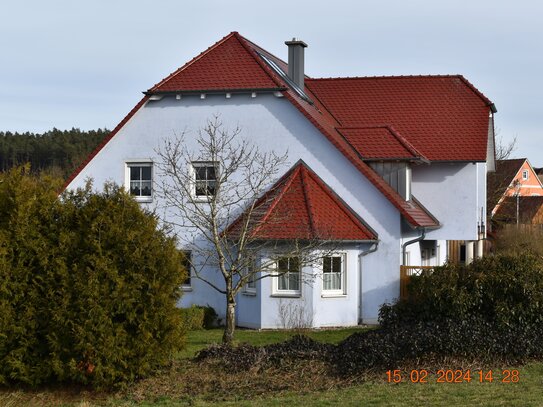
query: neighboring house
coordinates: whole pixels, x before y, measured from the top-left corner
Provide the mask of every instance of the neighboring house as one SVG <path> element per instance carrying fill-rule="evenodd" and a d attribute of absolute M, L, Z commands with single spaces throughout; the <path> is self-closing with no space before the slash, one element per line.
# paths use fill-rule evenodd
<path fill-rule="evenodd" d="M 519 224 L 535 224 L 539 225 L 543 224 L 543 194 L 540 196 L 521 196 L 517 197 L 509 196 L 503 200 L 494 215 L 495 218 L 504 223 L 513 224 L 517 223 L 517 219 Z"/>
<path fill-rule="evenodd" d="M 543 196 L 543 185 L 537 174 L 527 158 L 520 158 L 518 159 L 496 160 L 496 171 L 488 175 L 488 185 L 489 209 L 493 218 L 494 218 L 500 207 L 508 197 L 519 196 L 523 197 L 536 196 Z"/>
<path fill-rule="evenodd" d="M 344 326 L 376 322 L 380 305 L 398 299 L 400 292 L 400 265 L 440 265 L 446 261 L 448 240 L 466 240 L 470 259 L 481 254 L 482 240 L 486 235 L 486 176 L 494 167 L 494 105 L 462 76 L 410 76 L 313 79 L 304 74 L 304 42 L 288 40 L 289 60 L 287 64 L 234 31 L 148 90 L 138 104 L 69 180 L 66 187 L 70 189 L 81 187 L 90 176 L 98 186 L 109 179 L 125 185 L 146 208 L 158 208 L 162 204 L 152 189 L 159 177 L 155 171 L 156 151 L 162 140 L 185 130 L 194 134 L 217 112 L 226 127 L 237 128 L 263 151 L 289 152 L 289 163 L 272 190 L 281 192 L 272 197 L 276 201 L 262 212 L 283 209 L 297 215 L 279 227 L 275 224 L 261 230 L 262 238 L 288 240 L 327 230 L 338 243 L 337 255 L 329 258 L 322 276 L 311 285 L 291 283 L 279 278 L 267 278 L 251 283 L 246 291 L 238 296 L 237 319 L 239 325 L 254 328 L 275 328 L 280 326 L 280 307 L 290 304 L 303 309 L 312 327 Z M 224 316 L 225 298 L 199 280 L 192 277 L 187 283 L 181 305 L 209 304 Z M 279 266 L 295 276 L 301 271 L 296 259 L 286 259 Z M 221 279 L 211 267 L 204 272 L 219 285 Z M 206 173 L 206 182 L 212 181 L 213 173 L 206 170 L 194 174 Z M 195 148 L 193 140 L 187 136 L 187 148 Z M 177 234 L 189 233 L 178 227 Z M 270 253 L 257 253 L 263 259 Z M 193 265 L 201 260 L 192 258 Z"/>
<path fill-rule="evenodd" d="M 543 182 L 543 167 L 541 167 L 535 168 L 534 166 L 534 170 L 536 173 L 541 182 Z"/>

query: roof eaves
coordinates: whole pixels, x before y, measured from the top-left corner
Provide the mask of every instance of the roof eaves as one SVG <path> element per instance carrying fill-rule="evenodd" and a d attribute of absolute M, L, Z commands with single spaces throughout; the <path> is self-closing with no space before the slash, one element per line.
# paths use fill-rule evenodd
<path fill-rule="evenodd" d="M 187 94 L 199 94 L 203 93 L 210 94 L 223 94 L 224 92 L 233 93 L 261 92 L 272 92 L 283 91 L 287 89 L 286 87 L 275 87 L 273 88 L 222 88 L 190 90 L 183 90 L 153 91 L 151 90 L 143 92 L 144 95 L 164 95 Z"/>

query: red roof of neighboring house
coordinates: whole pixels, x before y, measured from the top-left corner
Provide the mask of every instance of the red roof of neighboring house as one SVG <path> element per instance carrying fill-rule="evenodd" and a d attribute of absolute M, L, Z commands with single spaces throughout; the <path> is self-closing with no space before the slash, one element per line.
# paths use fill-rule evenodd
<path fill-rule="evenodd" d="M 200 91 L 205 90 L 210 91 L 235 90 L 278 89 L 282 87 L 276 79 L 261 68 L 261 64 L 255 59 L 243 38 L 238 33 L 234 32 L 225 37 L 177 70 L 150 89 L 149 92 Z"/>
<path fill-rule="evenodd" d="M 378 159 L 389 160 L 420 160 L 427 161 L 427 159 L 396 131 L 392 128 L 388 126 L 381 126 L 377 127 L 343 127 L 337 129 L 357 151 L 363 159 L 370 160 Z"/>
<path fill-rule="evenodd" d="M 409 76 L 309 79 L 305 81 L 306 86 L 343 127 L 367 127 L 391 125 L 411 143 L 419 151 L 432 161 L 486 161 L 487 151 L 487 137 L 491 102 L 459 74 L 449 76 Z"/>
<path fill-rule="evenodd" d="M 304 163 L 301 161 L 290 170 L 269 190 L 257 200 L 249 222 L 250 228 L 250 238 L 255 239 L 312 239 L 364 241 L 377 239 L 376 233 L 363 223 L 345 203 Z M 247 212 L 229 226 L 227 233 L 234 235 L 240 232 L 241 221 L 246 221 Z"/>

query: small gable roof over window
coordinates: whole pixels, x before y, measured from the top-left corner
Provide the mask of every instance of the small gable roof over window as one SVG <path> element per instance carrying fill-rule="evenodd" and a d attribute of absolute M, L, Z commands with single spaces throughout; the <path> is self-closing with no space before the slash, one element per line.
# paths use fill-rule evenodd
<path fill-rule="evenodd" d="M 390 126 L 377 126 L 375 127 L 352 127 L 338 128 L 338 130 L 356 150 L 364 160 L 398 160 L 421 161 L 428 161 L 426 157 L 416 149 L 403 137 Z"/>

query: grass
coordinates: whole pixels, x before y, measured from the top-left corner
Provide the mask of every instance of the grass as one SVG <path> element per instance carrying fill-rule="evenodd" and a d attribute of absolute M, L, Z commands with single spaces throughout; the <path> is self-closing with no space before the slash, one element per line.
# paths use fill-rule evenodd
<path fill-rule="evenodd" d="M 241 329 L 236 330 L 235 335 L 236 343 L 247 343 L 257 346 L 262 346 L 283 341 L 288 339 L 297 333 L 303 333 L 312 338 L 319 341 L 329 343 L 337 343 L 354 333 L 362 331 L 368 328 L 355 327 L 338 329 L 318 330 L 288 331 L 260 331 Z M 220 343 L 222 339 L 223 329 L 211 329 L 209 330 L 202 330 L 190 331 L 187 336 L 187 347 L 177 356 L 180 358 L 191 358 L 195 356 L 197 352 L 212 343 Z"/>
<path fill-rule="evenodd" d="M 386 372 L 378 373 L 370 381 L 353 383 L 326 382 L 326 375 L 322 375 L 316 366 L 302 365 L 290 374 L 267 371 L 233 375 L 220 370 L 215 366 L 201 366 L 189 361 L 197 352 L 208 344 L 221 342 L 222 330 L 190 331 L 187 340 L 187 348 L 178 355 L 178 360 L 172 369 L 133 385 L 122 392 L 112 394 L 62 387 L 33 390 L 17 389 L 0 390 L 0 406 L 51 406 L 84 407 L 105 406 L 109 407 L 194 406 L 284 406 L 305 406 L 360 405 L 371 406 L 430 405 L 435 406 L 474 405 L 543 406 L 543 363 L 534 363 L 518 368 L 520 372 L 519 383 L 504 383 L 496 379 L 491 383 L 480 383 L 476 380 L 461 384 L 436 383 L 436 375 L 430 373 L 427 384 L 408 382 L 408 374 L 404 373 L 404 382 L 397 384 L 386 383 Z M 237 330 L 236 337 L 238 343 L 246 342 L 255 345 L 263 345 L 281 341 L 293 336 L 293 332 Z M 308 331 L 306 334 L 319 341 L 335 343 L 360 330 L 360 328 Z M 495 369 L 499 376 L 502 369 Z"/>

